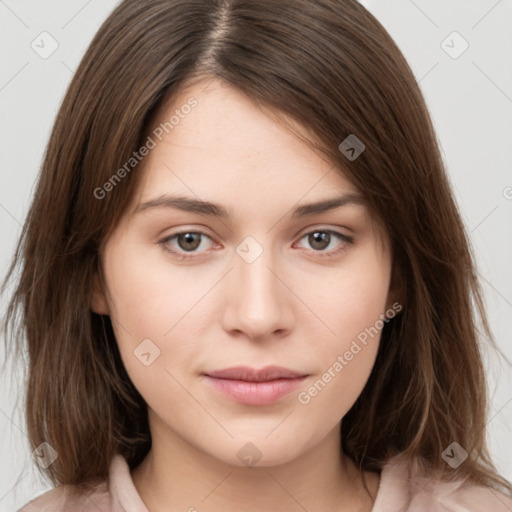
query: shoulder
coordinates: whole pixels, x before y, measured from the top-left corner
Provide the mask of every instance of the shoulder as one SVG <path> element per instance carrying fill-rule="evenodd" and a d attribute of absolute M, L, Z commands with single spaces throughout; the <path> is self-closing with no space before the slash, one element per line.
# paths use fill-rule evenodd
<path fill-rule="evenodd" d="M 22 507 L 17 512 L 124 512 L 148 512 L 136 489 L 132 479 L 127 461 L 120 454 L 116 454 L 111 461 L 108 478 L 93 484 L 80 486 L 64 485 L 56 487 L 39 496 Z"/>
<path fill-rule="evenodd" d="M 106 480 L 98 484 L 89 486 L 85 489 L 77 486 L 65 485 L 56 487 L 46 492 L 32 500 L 16 512 L 74 512 L 72 511 L 89 512 L 108 511 L 117 512 L 117 510 L 112 508 L 111 498 Z"/>
<path fill-rule="evenodd" d="M 429 473 L 426 464 L 420 460 L 411 460 L 398 455 L 389 461 L 384 467 L 381 474 L 381 481 L 373 512 L 383 512 L 389 510 L 401 510 L 405 512 L 480 512 L 484 510 L 495 512 L 512 512 L 512 498 L 495 489 L 475 484 L 468 480 L 447 481 Z"/>

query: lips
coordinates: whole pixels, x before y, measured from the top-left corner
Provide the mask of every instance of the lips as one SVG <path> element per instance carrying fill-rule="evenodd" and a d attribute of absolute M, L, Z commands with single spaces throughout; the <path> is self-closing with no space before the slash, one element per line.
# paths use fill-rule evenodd
<path fill-rule="evenodd" d="M 248 405 L 268 405 L 278 401 L 288 395 L 302 383 L 309 375 L 286 368 L 277 366 L 268 366 L 258 370 L 248 367 L 235 367 L 204 373 L 207 381 L 216 392 L 236 402 Z"/>
<path fill-rule="evenodd" d="M 292 379 L 306 376 L 307 374 L 299 372 L 286 368 L 278 366 L 268 366 L 258 370 L 249 367 L 239 366 L 216 371 L 208 372 L 205 375 L 216 378 L 234 380 L 238 380 L 250 382 L 260 382 L 271 381 L 279 379 Z"/>

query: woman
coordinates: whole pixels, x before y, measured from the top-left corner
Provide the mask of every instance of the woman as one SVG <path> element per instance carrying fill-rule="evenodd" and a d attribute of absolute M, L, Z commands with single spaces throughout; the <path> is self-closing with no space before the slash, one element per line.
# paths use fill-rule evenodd
<path fill-rule="evenodd" d="M 472 301 L 491 340 L 469 243 L 447 179 L 427 108 L 411 71 L 394 42 L 376 19 L 355 1 L 150 0 L 145 2 L 123 1 L 99 29 L 71 83 L 53 129 L 31 210 L 13 263 L 21 265 L 21 276 L 8 313 L 11 327 L 20 307 L 30 361 L 27 400 L 27 428 L 36 459 L 56 487 L 21 510 L 106 510 L 136 512 L 171 510 L 343 510 L 471 510 L 512 508 L 511 485 L 496 472 L 485 445 L 485 383 Z"/>

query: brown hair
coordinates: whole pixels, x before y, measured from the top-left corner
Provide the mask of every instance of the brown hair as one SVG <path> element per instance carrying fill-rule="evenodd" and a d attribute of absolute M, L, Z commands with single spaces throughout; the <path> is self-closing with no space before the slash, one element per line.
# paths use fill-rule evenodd
<path fill-rule="evenodd" d="M 18 355 L 26 342 L 29 360 L 26 411 L 29 440 L 34 448 L 46 440 L 58 453 L 58 458 L 45 471 L 54 484 L 82 484 L 106 477 L 113 454 L 122 453 L 132 469 L 142 461 L 151 445 L 145 402 L 130 381 L 120 357 L 109 318 L 89 311 L 94 277 L 102 272 L 98 250 L 122 216 L 142 174 L 134 169 L 100 201 L 94 195 L 143 143 L 158 110 L 184 86 L 205 77 L 219 77 L 261 105 L 291 117 L 312 132 L 310 143 L 362 191 L 375 218 L 379 219 L 391 237 L 395 275 L 402 284 L 403 312 L 384 326 L 375 367 L 362 393 L 341 422 L 343 451 L 362 469 L 377 471 L 396 453 L 420 456 L 447 478 L 469 477 L 476 482 L 512 491 L 512 486 L 496 472 L 486 446 L 487 391 L 473 302 L 487 338 L 498 351 L 487 321 L 471 246 L 448 182 L 430 116 L 417 83 L 402 54 L 382 25 L 355 0 L 125 0 L 112 12 L 93 39 L 68 88 L 51 133 L 33 200 L 3 290 L 19 264 L 22 270 L 3 325 Z M 440 455 L 455 440 L 470 454 L 457 470 L 450 469 Z M 350 162 L 337 146 L 352 133 L 365 144 L 365 152 Z M 21 309 L 21 323 L 14 322 Z"/>

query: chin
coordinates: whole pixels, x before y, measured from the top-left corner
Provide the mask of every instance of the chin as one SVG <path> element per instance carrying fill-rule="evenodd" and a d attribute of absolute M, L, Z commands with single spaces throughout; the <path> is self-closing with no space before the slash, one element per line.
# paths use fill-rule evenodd
<path fill-rule="evenodd" d="M 211 455 L 229 465 L 240 467 L 273 467 L 288 463 L 301 455 L 305 448 L 300 449 L 300 442 L 292 439 L 288 435 L 285 442 L 282 438 L 271 441 L 260 435 L 257 436 L 250 436 L 238 437 L 230 442 L 229 446 L 219 447 L 213 452 L 209 451 Z"/>

